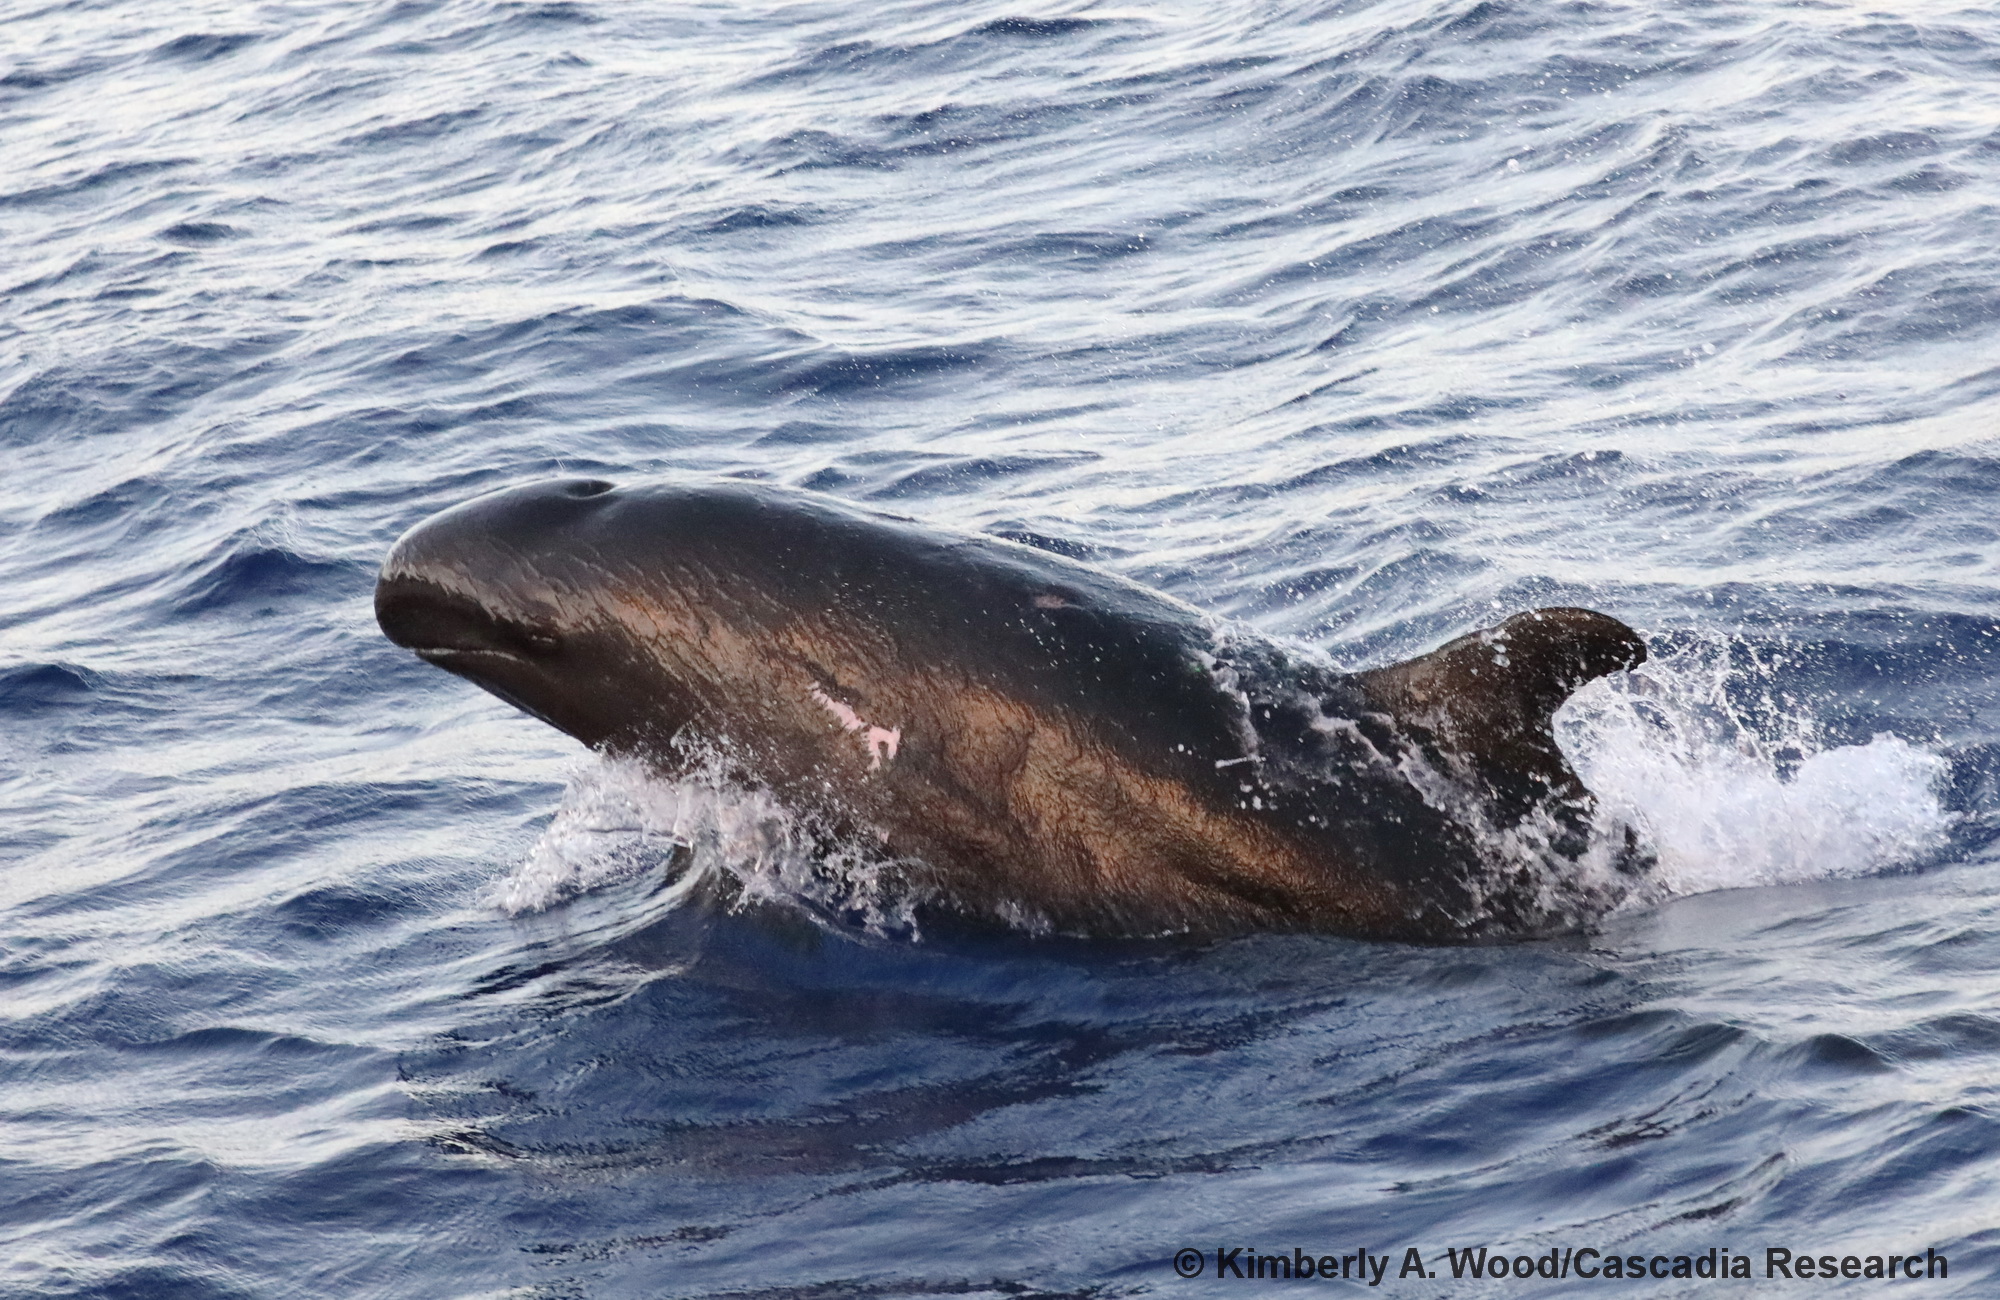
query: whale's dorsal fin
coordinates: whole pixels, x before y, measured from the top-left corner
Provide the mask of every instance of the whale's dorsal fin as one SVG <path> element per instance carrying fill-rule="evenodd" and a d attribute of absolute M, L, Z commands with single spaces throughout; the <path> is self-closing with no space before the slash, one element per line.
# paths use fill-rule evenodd
<path fill-rule="evenodd" d="M 1606 615 L 1581 608 L 1555 607 L 1517 614 L 1495 627 L 1467 634 L 1418 659 L 1355 675 L 1371 705 L 1400 722 L 1431 736 L 1445 755 L 1462 757 L 1515 818 L 1550 795 L 1574 799 L 1584 792 L 1554 741 L 1550 716 L 1579 687 L 1600 676 L 1637 666 L 1648 658 L 1645 643 L 1628 625 Z"/>

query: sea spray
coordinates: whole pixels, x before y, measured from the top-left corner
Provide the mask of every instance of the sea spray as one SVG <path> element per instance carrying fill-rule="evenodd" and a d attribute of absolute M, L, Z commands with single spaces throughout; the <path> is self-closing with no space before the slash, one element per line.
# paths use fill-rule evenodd
<path fill-rule="evenodd" d="M 913 912 L 923 893 L 907 883 L 898 864 L 848 837 L 839 839 L 762 788 L 734 781 L 719 754 L 690 751 L 680 773 L 668 776 L 641 759 L 595 755 L 572 769 L 561 805 L 525 860 L 495 888 L 494 903 L 510 916 L 544 910 L 579 895 L 654 870 L 667 874 L 672 904 L 693 897 L 703 884 L 717 884 L 734 907 L 766 903 L 797 906 L 824 920 L 836 919 L 882 933 L 915 931 Z"/>
<path fill-rule="evenodd" d="M 1631 825 L 1658 858 L 1646 886 L 1632 896 L 1639 902 L 1720 889 L 1872 874 L 1917 864 L 1943 847 L 1952 819 L 1940 795 L 1950 765 L 1941 757 L 1897 736 L 1882 732 L 1861 745 L 1825 746 L 1811 713 L 1768 687 L 1777 665 L 1731 653 L 1726 643 L 1711 639 L 1661 655 L 1634 671 L 1593 682 L 1578 692 L 1556 717 L 1557 737 L 1585 785 L 1595 794 L 1604 823 Z M 1740 705 L 1746 674 L 1751 675 L 1755 708 Z"/>

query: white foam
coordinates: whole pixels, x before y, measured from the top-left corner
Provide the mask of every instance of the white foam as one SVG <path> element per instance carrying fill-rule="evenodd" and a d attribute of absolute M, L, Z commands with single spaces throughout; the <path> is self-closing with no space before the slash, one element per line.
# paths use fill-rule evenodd
<path fill-rule="evenodd" d="M 1757 662 L 1732 664 L 1727 644 L 1712 642 L 1654 660 L 1633 672 L 1599 680 L 1580 690 L 1555 718 L 1559 741 L 1608 822 L 1630 824 L 1658 857 L 1657 865 L 1632 901 L 1730 888 L 1874 874 L 1911 866 L 1941 848 L 1953 819 L 1940 796 L 1949 768 L 1946 759 L 1886 732 L 1861 745 L 1823 747 L 1812 717 L 1768 689 L 1771 669 Z M 1746 684 L 1764 692 L 1753 711 L 1735 706 Z"/>
<path fill-rule="evenodd" d="M 902 884 L 896 863 L 869 852 L 866 844 L 829 848 L 808 819 L 787 808 L 766 790 L 732 781 L 716 756 L 691 760 L 686 775 L 667 777 L 639 759 L 600 757 L 583 760 L 571 773 L 561 806 L 524 861 L 496 887 L 493 902 L 510 916 L 545 910 L 584 893 L 656 870 L 678 870 L 665 903 L 671 907 L 693 895 L 702 883 L 726 878 L 737 907 L 761 902 L 792 903 L 810 912 L 837 911 L 879 932 L 912 931 L 916 894 Z"/>
<path fill-rule="evenodd" d="M 580 762 L 571 772 L 560 807 L 523 862 L 497 886 L 494 903 L 511 916 L 544 909 L 569 898 L 665 864 L 684 843 L 678 831 L 686 793 L 670 785 L 650 780 L 635 761 L 597 758 Z"/>

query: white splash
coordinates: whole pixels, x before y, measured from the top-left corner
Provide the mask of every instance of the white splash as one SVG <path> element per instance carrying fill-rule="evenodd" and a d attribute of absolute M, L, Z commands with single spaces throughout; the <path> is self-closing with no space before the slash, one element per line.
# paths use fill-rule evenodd
<path fill-rule="evenodd" d="M 1727 645 L 1713 643 L 1652 661 L 1633 672 L 1599 680 L 1580 690 L 1556 716 L 1557 737 L 1607 822 L 1631 824 L 1657 856 L 1657 865 L 1633 902 L 1728 888 L 1873 874 L 1915 864 L 1941 847 L 1953 819 L 1939 796 L 1950 767 L 1945 759 L 1894 735 L 1879 734 L 1866 744 L 1825 748 L 1809 715 L 1766 691 L 1751 717 L 1734 704 L 1727 688 L 1746 671 L 1768 677 L 1768 667 L 1732 667 Z"/>
<path fill-rule="evenodd" d="M 509 877 L 499 883 L 494 902 L 509 915 L 543 910 L 577 895 L 669 865 L 674 856 L 689 847 L 684 831 L 690 804 L 702 794 L 687 784 L 657 781 L 639 761 L 601 757 L 583 761 L 573 768 L 559 809 L 526 858 Z"/>
<path fill-rule="evenodd" d="M 829 711 L 841 727 L 848 732 L 865 732 L 864 741 L 871 758 L 868 771 L 880 770 L 885 760 L 894 760 L 900 744 L 901 729 L 875 726 L 864 719 L 849 705 L 833 698 L 822 688 L 816 685 L 809 689 L 809 695 Z"/>
<path fill-rule="evenodd" d="M 527 857 L 495 890 L 493 902 L 509 915 L 545 910 L 579 895 L 657 870 L 673 872 L 664 906 L 679 905 L 706 884 L 723 884 L 735 907 L 765 902 L 794 904 L 810 912 L 838 912 L 873 932 L 915 932 L 912 914 L 920 895 L 903 883 L 897 863 L 869 853 L 865 845 L 828 846 L 828 839 L 805 817 L 785 807 L 769 791 L 732 781 L 719 757 L 708 755 L 691 762 L 686 776 L 665 777 L 643 761 L 598 756 L 584 761 L 573 770 L 560 807 Z"/>

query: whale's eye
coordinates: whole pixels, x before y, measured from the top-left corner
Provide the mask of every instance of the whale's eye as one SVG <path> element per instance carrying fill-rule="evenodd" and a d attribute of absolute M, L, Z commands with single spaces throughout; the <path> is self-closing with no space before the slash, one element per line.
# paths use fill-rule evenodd
<path fill-rule="evenodd" d="M 526 631 L 519 634 L 518 639 L 522 646 L 533 654 L 551 655 L 561 648 L 561 639 L 557 636 L 549 633 L 537 631 Z"/>
<path fill-rule="evenodd" d="M 603 495 L 614 490 L 617 485 L 605 480 L 581 480 L 564 485 L 563 492 L 573 498 L 584 499 Z"/>

